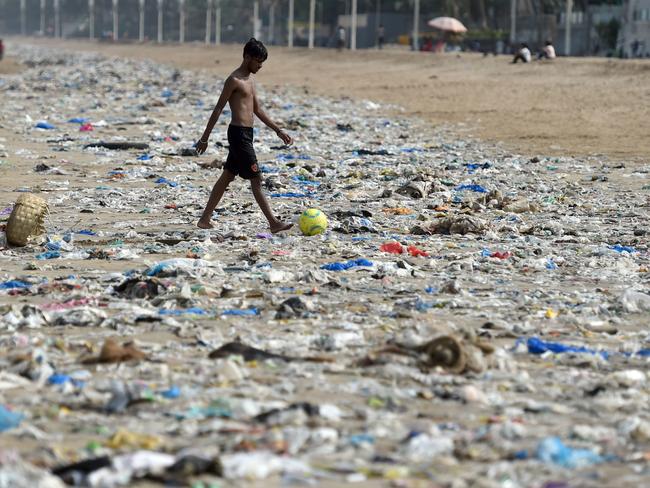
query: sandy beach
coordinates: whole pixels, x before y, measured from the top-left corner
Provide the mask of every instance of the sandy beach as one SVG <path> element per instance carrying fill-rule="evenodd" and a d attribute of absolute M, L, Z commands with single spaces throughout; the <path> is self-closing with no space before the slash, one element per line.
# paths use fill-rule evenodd
<path fill-rule="evenodd" d="M 214 231 L 199 230 L 195 225 L 227 153 L 227 113 L 215 127 L 207 153 L 199 157 L 190 150 L 209 116 L 224 77 L 241 62 L 240 46 L 110 44 L 12 38 L 0 67 L 0 224 L 4 232 L 20 195 L 38 196 L 50 205 L 44 232 L 25 245 L 0 248 L 0 409 L 0 476 L 15 476 L 14 486 L 63 486 L 53 473 L 88 486 L 280 486 L 291 484 L 422 487 L 640 486 L 650 471 L 650 434 L 647 319 L 650 308 L 650 256 L 648 244 L 650 62 L 571 58 L 514 67 L 506 57 L 385 51 L 351 52 L 274 48 L 257 79 L 267 112 L 296 137 L 294 147 L 283 147 L 273 132 L 256 124 L 255 147 L 272 208 L 281 219 L 296 223 L 305 208 L 318 208 L 330 219 L 325 233 L 307 238 L 294 226 L 287 234 L 271 235 L 245 181 L 236 179 L 213 215 Z M 103 142 L 141 144 L 123 151 L 100 147 Z M 116 340 L 118 352 L 106 353 L 108 339 Z"/>

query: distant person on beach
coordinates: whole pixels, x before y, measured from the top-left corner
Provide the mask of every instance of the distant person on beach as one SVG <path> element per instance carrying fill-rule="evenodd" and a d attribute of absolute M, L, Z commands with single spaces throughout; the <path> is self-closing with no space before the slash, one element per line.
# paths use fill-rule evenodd
<path fill-rule="evenodd" d="M 340 52 L 345 47 L 346 43 L 346 32 L 344 27 L 340 26 L 338 26 L 337 31 L 337 48 Z"/>
<path fill-rule="evenodd" d="M 378 28 L 377 34 L 378 36 L 378 47 L 380 50 L 384 48 L 383 47 L 385 40 L 385 30 L 383 24 L 380 24 Z"/>
<path fill-rule="evenodd" d="M 530 49 L 526 43 L 522 43 L 519 50 L 515 54 L 512 63 L 515 64 L 520 60 L 525 63 L 529 63 L 532 57 Z"/>
<path fill-rule="evenodd" d="M 540 51 L 538 55 L 538 60 L 545 59 L 551 60 L 556 58 L 556 54 L 555 49 L 550 40 L 545 41 L 545 45 Z"/>
<path fill-rule="evenodd" d="M 258 40 L 251 38 L 244 47 L 242 63 L 226 80 L 221 94 L 207 124 L 205 131 L 195 146 L 198 153 L 203 154 L 207 148 L 210 135 L 225 105 L 229 103 L 232 114 L 231 122 L 228 128 L 227 134 L 229 145 L 229 152 L 222 174 L 214 186 L 203 213 L 198 222 L 198 227 L 205 229 L 213 228 L 211 216 L 229 185 L 237 175 L 250 181 L 251 188 L 256 201 L 268 221 L 271 232 L 275 233 L 289 229 L 293 224 L 282 222 L 275 217 L 262 190 L 262 179 L 253 145 L 253 133 L 254 116 L 258 117 L 264 124 L 274 131 L 284 144 L 290 145 L 294 142 L 291 137 L 277 126 L 264 111 L 257 96 L 253 75 L 259 71 L 268 56 L 266 47 Z"/>
<path fill-rule="evenodd" d="M 4 46 L 3 41 L 4 40 L 0 39 L 0 60 L 4 59 L 3 58 L 4 52 Z"/>

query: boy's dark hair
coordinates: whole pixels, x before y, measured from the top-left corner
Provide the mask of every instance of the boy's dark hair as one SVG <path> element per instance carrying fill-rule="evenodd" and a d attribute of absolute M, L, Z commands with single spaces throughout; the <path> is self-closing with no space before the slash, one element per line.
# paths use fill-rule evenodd
<path fill-rule="evenodd" d="M 266 48 L 261 41 L 256 40 L 255 38 L 251 38 L 246 44 L 243 52 L 244 56 L 248 55 L 253 58 L 261 61 L 265 61 L 268 57 L 268 53 Z"/>

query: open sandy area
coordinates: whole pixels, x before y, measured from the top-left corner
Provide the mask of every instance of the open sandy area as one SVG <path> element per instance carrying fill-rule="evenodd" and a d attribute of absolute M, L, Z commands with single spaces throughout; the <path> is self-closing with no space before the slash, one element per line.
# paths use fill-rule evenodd
<path fill-rule="evenodd" d="M 416 115 L 436 124 L 464 124 L 483 140 L 503 143 L 510 150 L 532 155 L 603 155 L 617 159 L 646 158 L 650 150 L 650 61 L 594 58 L 560 58 L 554 61 L 511 65 L 507 56 L 489 57 L 469 53 L 436 55 L 392 50 L 347 52 L 319 49 L 312 51 L 272 46 L 268 61 L 258 76 L 259 82 L 267 86 L 288 84 L 303 87 L 312 93 L 335 97 L 373 100 L 397 105 L 405 110 L 404 115 Z M 37 43 L 69 49 L 95 51 L 110 55 L 134 58 L 145 58 L 187 69 L 205 69 L 223 78 L 238 64 L 241 57 L 240 46 L 162 45 L 114 44 L 30 39 L 30 43 Z"/>

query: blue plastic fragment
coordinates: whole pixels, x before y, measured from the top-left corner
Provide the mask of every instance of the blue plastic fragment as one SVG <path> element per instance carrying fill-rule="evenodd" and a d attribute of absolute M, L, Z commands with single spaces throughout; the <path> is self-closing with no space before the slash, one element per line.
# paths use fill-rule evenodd
<path fill-rule="evenodd" d="M 277 159 L 282 161 L 297 160 L 312 160 L 311 156 L 303 154 L 299 155 L 295 155 L 288 153 L 284 154 L 278 154 Z"/>
<path fill-rule="evenodd" d="M 471 173 L 475 172 L 475 170 L 480 169 L 488 169 L 492 166 L 487 162 L 482 164 L 478 163 L 468 163 L 464 165 L 469 171 Z"/>
<path fill-rule="evenodd" d="M 565 445 L 559 437 L 548 437 L 541 440 L 537 448 L 537 458 L 541 461 L 549 464 L 553 464 L 571 469 L 579 468 L 601 463 L 605 461 L 604 457 L 588 449 L 574 449 Z"/>
<path fill-rule="evenodd" d="M 10 280 L 3 283 L 0 283 L 0 290 L 23 289 L 29 288 L 31 285 L 28 283 L 18 280 Z"/>
<path fill-rule="evenodd" d="M 59 241 L 50 241 L 45 244 L 45 246 L 48 250 L 53 251 L 60 251 L 62 247 L 62 243 Z"/>
<path fill-rule="evenodd" d="M 349 441 L 353 446 L 357 447 L 363 444 L 375 444 L 375 439 L 373 435 L 367 434 L 355 434 L 349 437 Z"/>
<path fill-rule="evenodd" d="M 159 312 L 160 315 L 166 315 L 177 316 L 190 314 L 199 315 L 205 315 L 209 312 L 197 307 L 192 307 L 185 309 L 160 309 Z"/>
<path fill-rule="evenodd" d="M 633 247 L 629 246 L 625 246 L 617 244 L 618 245 L 609 246 L 610 249 L 616 252 L 621 253 L 625 252 L 630 253 L 635 253 L 636 251 Z"/>
<path fill-rule="evenodd" d="M 489 191 L 480 185 L 476 184 L 463 184 L 458 186 L 454 189 L 457 191 L 471 191 L 481 193 L 486 193 Z"/>
<path fill-rule="evenodd" d="M 312 196 L 312 193 L 289 192 L 279 192 L 277 193 L 273 193 L 272 192 L 271 197 L 276 198 L 280 198 L 284 197 L 289 198 L 307 198 Z"/>
<path fill-rule="evenodd" d="M 60 258 L 61 255 L 59 251 L 47 251 L 45 252 L 37 255 L 35 259 L 42 260 L 53 259 Z"/>
<path fill-rule="evenodd" d="M 544 341 L 536 337 L 531 337 L 527 341 L 528 352 L 534 354 L 542 354 L 546 352 L 561 353 L 579 353 L 600 354 L 603 358 L 607 359 L 609 355 L 606 351 L 599 351 L 582 346 L 573 346 L 555 342 L 550 342 Z"/>
<path fill-rule="evenodd" d="M 528 451 L 524 450 L 518 450 L 520 451 L 515 451 L 513 454 L 514 459 L 521 460 L 523 460 L 528 459 L 529 455 Z"/>
<path fill-rule="evenodd" d="M 250 316 L 259 315 L 259 310 L 254 307 L 247 309 L 227 309 L 222 311 L 222 315 L 235 316 Z"/>
<path fill-rule="evenodd" d="M 613 354 L 618 354 L 606 351 L 587 348 L 588 347 L 566 345 L 561 343 L 544 341 L 536 337 L 527 338 L 526 342 L 529 354 L 542 354 L 546 352 L 561 353 L 579 353 L 600 354 L 604 359 L 608 359 Z M 617 353 L 629 357 L 631 356 L 650 357 L 650 349 L 641 349 L 633 353 L 627 352 L 623 352 Z M 516 345 L 523 343 L 525 339 L 521 338 L 517 340 Z"/>
<path fill-rule="evenodd" d="M 8 409 L 4 405 L 0 405 L 0 433 L 19 426 L 24 417 L 24 415 L 20 413 L 14 412 Z"/>
<path fill-rule="evenodd" d="M 300 185 L 311 186 L 316 186 L 320 185 L 320 182 L 318 181 L 308 179 L 306 176 L 302 175 L 296 175 L 292 177 L 292 181 L 293 181 Z"/>
<path fill-rule="evenodd" d="M 49 384 L 56 385 L 60 385 L 72 380 L 70 376 L 63 374 L 58 373 L 54 373 L 47 380 Z"/>
<path fill-rule="evenodd" d="M 49 123 L 44 121 L 41 121 L 36 123 L 35 128 L 49 130 L 55 129 L 55 126 Z"/>
<path fill-rule="evenodd" d="M 178 185 L 178 183 L 171 181 L 163 177 L 159 177 L 155 182 L 157 184 L 166 184 L 171 187 L 177 187 Z"/>
<path fill-rule="evenodd" d="M 340 271 L 349 269 L 355 267 L 370 267 L 374 264 L 370 261 L 362 258 L 362 259 L 351 260 L 345 263 L 336 262 L 327 264 L 321 266 L 321 269 L 332 271 Z"/>
<path fill-rule="evenodd" d="M 265 165 L 261 165 L 260 170 L 263 173 L 279 173 L 280 171 L 280 169 L 272 166 Z"/>
<path fill-rule="evenodd" d="M 180 397 L 181 393 L 180 388 L 179 390 L 178 386 L 173 385 L 167 390 L 165 390 L 159 393 L 164 397 L 170 399 L 174 399 Z"/>

